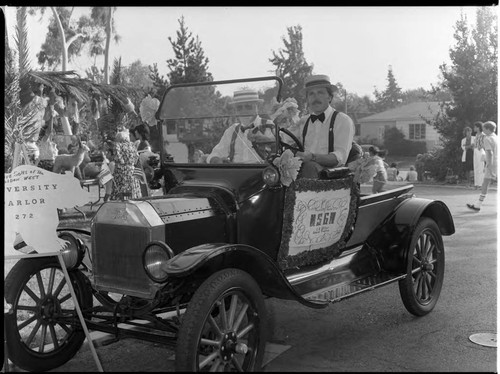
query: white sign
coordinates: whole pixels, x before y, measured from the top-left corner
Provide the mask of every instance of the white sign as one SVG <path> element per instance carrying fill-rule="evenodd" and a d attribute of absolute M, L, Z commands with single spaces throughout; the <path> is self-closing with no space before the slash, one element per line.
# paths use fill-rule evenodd
<path fill-rule="evenodd" d="M 40 253 L 54 252 L 64 248 L 66 241 L 58 238 L 56 229 L 59 223 L 57 209 L 70 208 L 88 203 L 91 199 L 89 192 L 83 190 L 78 179 L 70 171 L 63 174 L 58 174 L 30 165 L 22 165 L 17 167 L 10 173 L 5 173 L 5 190 L 4 211 L 5 233 L 4 245 L 5 249 L 4 255 L 19 255 L 20 253 L 14 249 L 14 242 L 18 233 L 25 243 Z"/>
<path fill-rule="evenodd" d="M 344 231 L 349 212 L 351 194 L 350 189 L 341 189 L 333 191 L 322 191 L 318 192 L 312 191 L 300 192 L 296 191 L 296 197 L 294 209 L 293 228 L 290 238 L 288 255 L 295 255 L 305 251 L 310 250 L 327 247 L 339 241 Z"/>

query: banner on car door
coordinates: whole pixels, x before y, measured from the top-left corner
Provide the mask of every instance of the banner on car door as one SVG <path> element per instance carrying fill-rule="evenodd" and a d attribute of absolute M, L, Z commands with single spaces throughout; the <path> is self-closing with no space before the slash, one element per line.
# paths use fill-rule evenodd
<path fill-rule="evenodd" d="M 332 259 L 337 256 L 345 245 L 346 239 L 352 228 L 356 216 L 357 202 L 359 195 L 359 186 L 352 181 L 352 175 L 341 179 L 328 180 L 299 179 L 292 183 L 286 192 L 284 214 L 283 235 L 278 258 L 281 268 L 285 269 L 320 263 Z"/>

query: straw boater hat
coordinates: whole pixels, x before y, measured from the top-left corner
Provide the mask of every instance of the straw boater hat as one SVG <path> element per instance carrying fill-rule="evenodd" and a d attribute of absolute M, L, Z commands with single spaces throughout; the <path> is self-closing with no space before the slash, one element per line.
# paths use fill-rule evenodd
<path fill-rule="evenodd" d="M 244 89 L 244 90 L 235 91 L 233 94 L 233 99 L 230 104 L 237 104 L 247 102 L 263 102 L 264 100 L 259 98 L 258 93 L 257 91 L 248 89 Z"/>
<path fill-rule="evenodd" d="M 305 87 L 306 91 L 308 89 L 322 87 L 330 87 L 333 91 L 334 92 L 338 90 L 337 86 L 331 84 L 330 79 L 327 75 L 311 75 L 305 79 Z"/>

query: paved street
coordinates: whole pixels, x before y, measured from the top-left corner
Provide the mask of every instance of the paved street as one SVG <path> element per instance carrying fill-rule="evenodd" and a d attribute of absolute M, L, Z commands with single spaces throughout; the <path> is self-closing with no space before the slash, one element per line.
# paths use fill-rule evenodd
<path fill-rule="evenodd" d="M 444 237 L 446 252 L 446 269 L 445 280 L 439 301 L 433 312 L 426 316 L 418 318 L 407 312 L 400 298 L 397 284 L 393 284 L 332 305 L 322 310 L 310 309 L 290 301 L 273 300 L 266 302 L 274 315 L 274 343 L 290 347 L 266 366 L 265 371 L 341 372 L 346 371 L 404 371 L 497 372 L 497 360 L 496 349 L 478 345 L 468 340 L 471 334 L 483 332 L 496 332 L 497 298 L 497 190 L 490 191 L 481 211 L 477 213 L 468 210 L 464 203 L 474 201 L 479 192 L 458 186 L 428 186 L 416 185 L 414 192 L 417 196 L 441 200 L 447 204 L 454 217 L 456 232 L 452 237 Z M 173 352 L 155 344 L 131 339 L 127 339 L 107 346 L 99 346 L 97 350 L 100 360 L 105 371 L 173 371 Z M 96 367 L 89 349 L 85 345 L 72 360 L 53 372 L 97 371 Z M 370 186 L 363 186 L 363 191 L 369 191 Z"/>

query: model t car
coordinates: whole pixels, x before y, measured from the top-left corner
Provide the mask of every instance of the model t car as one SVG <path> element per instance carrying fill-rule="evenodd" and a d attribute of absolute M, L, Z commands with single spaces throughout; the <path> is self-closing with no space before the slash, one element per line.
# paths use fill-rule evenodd
<path fill-rule="evenodd" d="M 262 93 L 263 101 L 259 115 L 264 118 L 280 100 L 281 79 L 272 76 L 251 79 L 176 85 L 167 88 L 156 115 L 161 142 L 160 159 L 150 186 L 159 187 L 148 197 L 103 203 L 90 221 L 60 221 L 59 235 L 71 243 L 62 253 L 88 329 L 114 334 L 116 339 L 131 337 L 175 347 L 175 368 L 179 371 L 235 370 L 252 371 L 261 369 L 269 327 L 265 299 L 270 298 L 294 300 L 306 307 L 325 308 L 330 304 L 397 281 L 402 300 L 409 313 L 422 317 L 435 307 L 443 284 L 445 257 L 442 235 L 454 234 L 454 223 L 447 206 L 440 201 L 417 198 L 411 192 L 411 184 L 373 195 L 363 195 L 350 170 L 344 167 L 324 170 L 319 179 L 299 179 L 284 184 L 283 174 L 286 169 L 285 154 L 302 147 L 299 140 L 275 124 L 273 141 L 264 146 L 255 143 L 261 161 L 250 163 L 207 163 L 195 153 L 209 154 L 226 128 L 237 120 L 229 105 L 231 93 L 243 87 L 254 87 Z M 48 370 L 63 364 L 74 356 L 83 343 L 85 337 L 58 262 L 50 258 L 20 259 L 5 280 L 5 299 L 13 307 L 5 318 L 9 357 L 16 365 L 27 370 Z"/>

